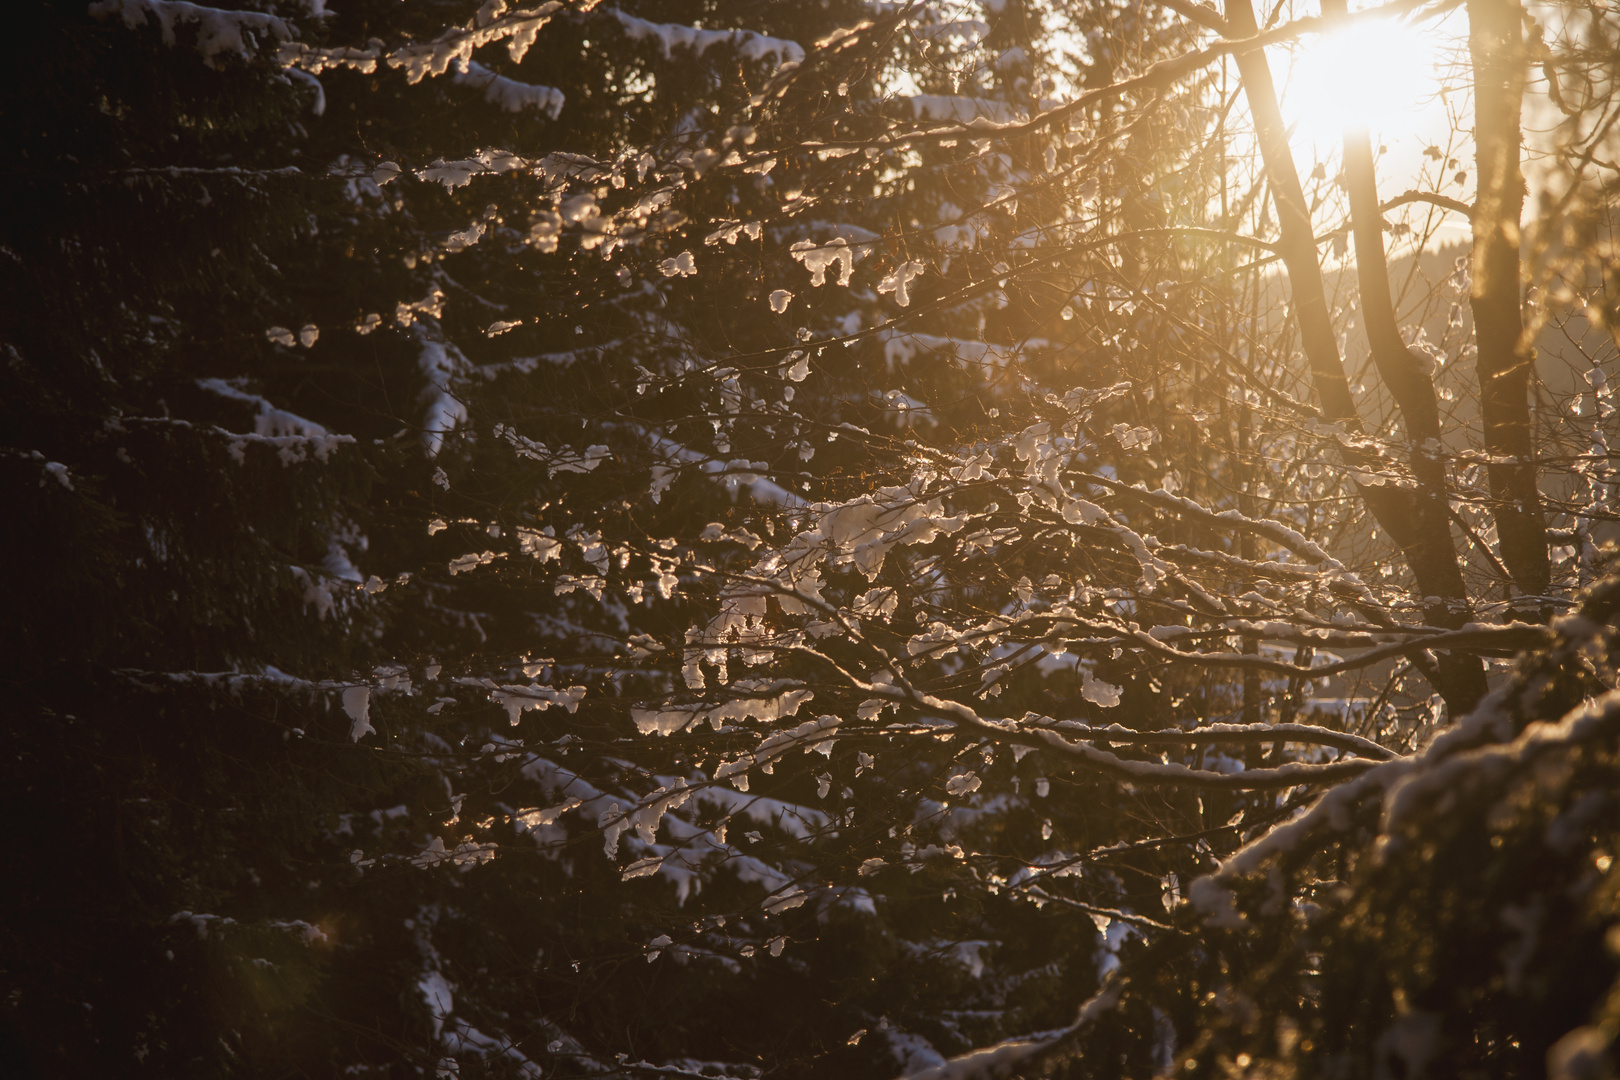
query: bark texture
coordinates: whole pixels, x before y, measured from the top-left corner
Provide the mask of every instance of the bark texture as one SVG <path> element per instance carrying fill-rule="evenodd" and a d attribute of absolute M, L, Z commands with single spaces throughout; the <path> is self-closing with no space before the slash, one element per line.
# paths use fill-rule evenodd
<path fill-rule="evenodd" d="M 1470 48 L 1475 87 L 1475 134 L 1478 193 L 1474 213 L 1471 306 L 1475 327 L 1484 445 L 1491 458 L 1488 471 L 1501 558 L 1519 591 L 1532 596 L 1545 593 L 1551 576 L 1544 516 L 1539 496 L 1528 394 L 1533 352 L 1525 338 L 1521 309 L 1520 223 L 1526 189 L 1521 168 L 1521 106 L 1528 60 L 1522 8 L 1518 0 L 1469 0 Z"/>

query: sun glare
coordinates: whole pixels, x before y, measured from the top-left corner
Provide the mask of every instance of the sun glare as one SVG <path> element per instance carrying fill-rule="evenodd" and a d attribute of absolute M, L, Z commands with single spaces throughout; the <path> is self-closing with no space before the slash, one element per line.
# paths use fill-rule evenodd
<path fill-rule="evenodd" d="M 1289 123 L 1295 126 L 1297 136 L 1315 141 L 1337 141 L 1346 126 L 1363 125 L 1377 133 L 1412 124 L 1434 96 L 1437 55 L 1432 36 L 1386 21 L 1366 22 L 1316 38 L 1295 54 L 1288 78 L 1284 104 Z"/>

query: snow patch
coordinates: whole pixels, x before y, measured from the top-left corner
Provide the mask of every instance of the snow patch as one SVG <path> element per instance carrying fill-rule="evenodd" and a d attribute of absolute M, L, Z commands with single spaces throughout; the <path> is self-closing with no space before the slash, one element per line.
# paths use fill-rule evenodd
<path fill-rule="evenodd" d="M 365 735 L 375 731 L 369 720 L 369 707 L 371 695 L 371 687 L 367 685 L 348 686 L 342 693 L 342 702 L 345 712 L 351 719 L 351 740 L 357 742 Z"/>

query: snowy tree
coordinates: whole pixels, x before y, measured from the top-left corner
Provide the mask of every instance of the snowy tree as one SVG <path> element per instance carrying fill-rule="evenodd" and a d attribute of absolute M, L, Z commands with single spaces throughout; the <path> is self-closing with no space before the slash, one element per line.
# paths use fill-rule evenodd
<path fill-rule="evenodd" d="M 1610 390 L 1613 12 L 1599 6 L 1282 4 L 828 3 L 265 3 L 229 10 L 170 0 L 29 5 L 3 123 L 15 158 L 5 222 L 5 475 L 16 612 L 5 657 L 16 722 L 8 783 L 24 884 L 7 897 L 3 1047 L 38 1072 L 941 1076 L 1516 1073 L 1602 1075 L 1617 1031 L 1614 605 Z M 1431 83 L 1440 134 L 1374 131 L 1328 107 L 1428 64 L 1393 45 L 1417 40 L 1451 57 Z M 1348 57 L 1351 85 L 1310 81 Z"/>

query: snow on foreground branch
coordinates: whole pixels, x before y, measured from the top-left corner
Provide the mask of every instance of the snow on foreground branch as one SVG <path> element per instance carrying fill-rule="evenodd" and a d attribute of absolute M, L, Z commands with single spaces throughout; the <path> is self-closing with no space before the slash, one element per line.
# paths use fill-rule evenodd
<path fill-rule="evenodd" d="M 1221 883 L 1249 876 L 1304 847 L 1326 843 L 1323 833 L 1342 832 L 1364 808 L 1377 808 L 1378 831 L 1386 844 L 1410 827 L 1410 819 L 1449 791 L 1481 778 L 1500 787 L 1500 774 L 1534 770 L 1542 757 L 1578 751 L 1582 745 L 1614 739 L 1620 732 L 1620 691 L 1612 690 L 1589 699 L 1556 720 L 1533 719 L 1544 713 L 1548 690 L 1538 680 L 1594 646 L 1607 651 L 1620 598 L 1620 582 L 1612 578 L 1590 594 L 1580 611 L 1554 621 L 1555 641 L 1548 650 L 1525 659 L 1513 680 L 1492 692 L 1476 710 L 1436 736 L 1419 754 L 1379 764 L 1321 796 L 1306 812 L 1250 842 L 1222 862 L 1216 873 L 1193 882 L 1192 901 L 1218 925 L 1236 928 L 1243 921 Z"/>
<path fill-rule="evenodd" d="M 1115 1006 L 1124 987 L 1123 980 L 1116 979 L 1082 1005 L 1073 1024 L 1066 1028 L 1010 1040 L 965 1054 L 906 1075 L 924 1080 L 977 1080 L 988 1077 L 995 1080 L 1031 1069 L 1039 1069 L 1044 1059 L 1056 1056 L 1098 1017 Z"/>

